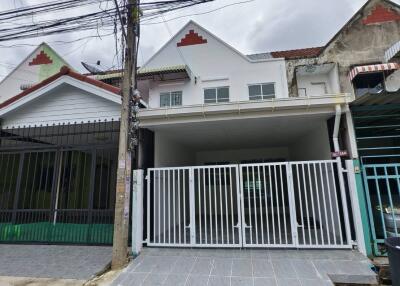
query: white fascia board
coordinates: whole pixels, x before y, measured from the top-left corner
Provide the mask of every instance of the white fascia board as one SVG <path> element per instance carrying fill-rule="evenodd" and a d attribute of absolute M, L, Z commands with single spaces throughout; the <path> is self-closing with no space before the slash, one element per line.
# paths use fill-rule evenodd
<path fill-rule="evenodd" d="M 63 84 L 67 84 L 87 92 L 93 94 L 117 104 L 121 104 L 123 99 L 118 95 L 88 83 L 78 80 L 67 75 L 65 75 L 52 82 L 40 88 L 21 98 L 0 110 L 0 117 L 24 105 L 49 92 L 54 89 Z"/>
<path fill-rule="evenodd" d="M 328 113 L 334 115 L 336 104 L 347 104 L 351 96 L 344 94 L 339 96 L 306 98 L 294 98 L 282 99 L 274 101 L 267 101 L 253 102 L 249 101 L 243 102 L 235 102 L 223 104 L 198 105 L 192 106 L 183 106 L 175 108 L 141 109 L 139 112 L 139 117 L 142 126 L 159 125 L 183 122 L 192 122 L 212 120 L 226 120 L 242 118 L 272 117 L 277 116 L 292 116 L 298 114 L 313 114 Z"/>

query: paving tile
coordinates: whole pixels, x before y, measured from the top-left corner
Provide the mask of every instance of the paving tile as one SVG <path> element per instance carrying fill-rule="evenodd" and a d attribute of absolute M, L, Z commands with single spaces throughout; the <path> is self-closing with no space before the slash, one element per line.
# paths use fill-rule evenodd
<path fill-rule="evenodd" d="M 173 274 L 169 274 L 163 285 L 168 286 L 184 286 L 186 283 L 188 276 L 189 275 L 183 275 Z"/>
<path fill-rule="evenodd" d="M 192 274 L 203 275 L 210 275 L 212 268 L 213 262 L 213 258 L 199 257 L 196 261 L 191 272 Z"/>
<path fill-rule="evenodd" d="M 296 272 L 295 271 L 289 259 L 273 259 L 271 260 L 274 272 L 276 277 L 281 278 L 297 278 Z"/>
<path fill-rule="evenodd" d="M 254 286 L 277 286 L 275 278 L 254 278 Z"/>
<path fill-rule="evenodd" d="M 270 251 L 268 250 L 261 249 L 257 249 L 255 250 L 251 250 L 251 258 L 254 259 L 270 259 L 270 254 L 269 256 Z"/>
<path fill-rule="evenodd" d="M 231 276 L 232 270 L 233 259 L 231 258 L 214 258 L 213 265 L 211 273 L 211 275 L 218 276 Z"/>
<path fill-rule="evenodd" d="M 154 257 L 149 256 L 144 258 L 143 261 L 139 262 L 137 266 L 133 269 L 133 272 L 138 272 L 147 273 L 151 272 L 155 265 L 156 265 L 157 259 L 158 258 Z"/>
<path fill-rule="evenodd" d="M 337 274 L 341 272 L 334 260 L 312 260 L 312 262 L 320 276 L 320 278 L 325 279 L 329 279 L 328 274 Z"/>
<path fill-rule="evenodd" d="M 280 286 L 303 286 L 300 281 L 301 280 L 296 279 L 292 279 L 278 278 L 277 281 L 277 285 Z M 306 286 L 305 284 L 304 286 Z"/>
<path fill-rule="evenodd" d="M 230 286 L 230 277 L 215 276 L 211 276 L 209 277 L 208 286 Z"/>
<path fill-rule="evenodd" d="M 203 286 L 207 285 L 209 277 L 208 275 L 192 275 L 190 274 L 187 281 L 186 286 Z"/>
<path fill-rule="evenodd" d="M 252 272 L 252 260 L 250 259 L 233 259 L 232 268 L 232 276 L 243 276 L 252 277 L 253 273 Z"/>
<path fill-rule="evenodd" d="M 292 258 L 291 263 L 296 273 L 298 278 L 305 279 L 316 279 L 320 278 L 313 264 L 308 260 L 297 259 L 293 259 Z"/>
<path fill-rule="evenodd" d="M 142 284 L 144 286 L 156 286 L 163 285 L 163 284 L 166 280 L 168 276 L 167 274 L 156 274 L 152 273 L 146 277 Z"/>
<path fill-rule="evenodd" d="M 171 273 L 178 274 L 189 274 L 193 268 L 196 261 L 196 258 L 194 257 L 190 257 L 182 256 L 178 258 L 177 259 L 171 271 Z"/>
<path fill-rule="evenodd" d="M 167 257 L 161 256 L 156 259 L 154 267 L 153 267 L 151 272 L 153 273 L 160 274 L 167 274 L 171 273 L 174 267 L 176 262 L 178 259 L 178 257 L 174 256 Z"/>
<path fill-rule="evenodd" d="M 231 277 L 231 286 L 253 286 L 253 278 L 249 277 Z"/>
<path fill-rule="evenodd" d="M 128 285 L 133 286 L 137 286 L 141 285 L 146 278 L 148 274 L 146 273 L 127 273 L 124 275 L 122 275 L 112 282 L 114 283 L 110 284 L 113 286 L 123 286 Z M 120 278 L 121 276 L 121 280 Z"/>
<path fill-rule="evenodd" d="M 274 273 L 272 264 L 270 260 L 264 259 L 254 259 L 252 260 L 253 270 L 253 276 L 256 277 L 274 277 Z"/>
<path fill-rule="evenodd" d="M 333 284 L 332 282 L 328 280 L 318 279 L 300 279 L 300 282 L 302 286 L 333 286 Z"/>

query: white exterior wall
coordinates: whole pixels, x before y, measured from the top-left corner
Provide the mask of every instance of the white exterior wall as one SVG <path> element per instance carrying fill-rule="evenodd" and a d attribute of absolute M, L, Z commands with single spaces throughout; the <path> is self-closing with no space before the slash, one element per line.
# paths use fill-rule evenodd
<path fill-rule="evenodd" d="M 331 160 L 331 154 L 327 124 L 326 122 L 321 121 L 319 128 L 317 128 L 303 137 L 298 139 L 294 144 L 290 146 L 290 161 L 316 160 Z"/>
<path fill-rule="evenodd" d="M 244 161 L 257 160 L 288 160 L 289 156 L 289 151 L 287 147 L 281 147 L 277 148 L 262 148 L 248 149 L 230 150 L 208 151 L 202 151 L 196 153 L 196 165 L 203 165 L 207 163 L 224 162 L 231 164 L 239 164 Z"/>
<path fill-rule="evenodd" d="M 162 134 L 155 132 L 154 159 L 154 164 L 156 168 L 167 167 L 192 166 L 195 164 L 195 155 L 194 151 L 187 147 Z"/>
<path fill-rule="evenodd" d="M 305 88 L 307 91 L 307 96 L 320 96 L 324 95 L 319 92 L 319 88 L 311 83 L 325 83 L 327 90 L 327 94 L 335 94 L 340 93 L 340 86 L 338 70 L 336 64 L 329 72 L 306 75 L 297 75 L 297 80 L 298 88 Z"/>
<path fill-rule="evenodd" d="M 215 37 L 194 23 L 190 23 L 169 42 L 147 63 L 143 67 L 144 69 L 151 68 L 156 68 L 180 65 L 187 65 L 190 69 L 192 73 L 192 80 L 184 82 L 161 84 L 154 83 L 150 88 L 149 108 L 158 108 L 160 105 L 160 92 L 171 91 L 183 91 L 183 105 L 204 104 L 203 88 L 230 86 L 230 102 L 249 100 L 248 91 L 248 84 L 275 82 L 276 98 L 288 98 L 288 92 L 285 63 L 283 59 L 273 59 L 260 62 L 252 62 L 244 56 Z M 206 44 L 178 47 L 177 44 L 191 29 L 208 41 Z"/>
<path fill-rule="evenodd" d="M 2 125 L 4 128 L 22 126 L 28 126 L 65 123 L 84 122 L 97 120 L 119 120 L 120 116 L 120 105 L 90 93 L 68 85 L 62 85 L 57 88 L 19 108 L 2 117 Z"/>

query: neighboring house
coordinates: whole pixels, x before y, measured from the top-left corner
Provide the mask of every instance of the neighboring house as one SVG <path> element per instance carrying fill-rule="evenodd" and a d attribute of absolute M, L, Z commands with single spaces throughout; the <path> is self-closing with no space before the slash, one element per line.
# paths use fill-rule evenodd
<path fill-rule="evenodd" d="M 121 98 L 119 89 L 101 82 L 73 72 L 67 67 L 63 67 L 56 74 L 10 98 L 0 104 L 1 131 L 0 136 L 0 243 L 28 243 L 111 244 L 113 233 L 117 156 Z"/>
<path fill-rule="evenodd" d="M 397 213 L 400 206 L 400 188 L 395 181 L 399 179 L 399 138 L 397 118 L 400 89 L 400 63 L 399 59 L 400 43 L 400 6 L 390 1 L 380 0 L 371 0 L 366 3 L 333 38 L 323 47 L 276 53 L 286 58 L 287 75 L 289 88 L 294 96 L 314 96 L 316 87 L 332 91 L 331 72 L 326 74 L 326 66 L 336 64 L 338 71 L 333 74 L 338 75 L 340 92 L 353 93 L 355 98 L 350 105 L 351 112 L 346 107 L 346 115 L 344 119 L 350 132 L 339 141 L 340 149 L 348 149 L 358 171 L 361 166 L 362 175 L 357 175 L 362 224 L 364 228 L 366 250 L 369 255 L 373 254 L 378 255 L 383 254 L 384 237 L 400 235 L 400 219 Z M 312 85 L 306 86 L 303 78 L 312 78 Z"/>
<path fill-rule="evenodd" d="M 69 66 L 69 64 L 48 45 L 46 43 L 42 43 L 30 54 L 12 71 L 0 82 L 0 103 L 1 103 L 27 89 L 32 86 L 37 84 L 60 71 L 63 66 Z"/>

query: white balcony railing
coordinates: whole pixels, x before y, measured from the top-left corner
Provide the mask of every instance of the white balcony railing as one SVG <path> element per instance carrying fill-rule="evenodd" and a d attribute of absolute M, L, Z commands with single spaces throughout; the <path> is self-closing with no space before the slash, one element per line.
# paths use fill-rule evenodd
<path fill-rule="evenodd" d="M 156 108 L 151 108 L 141 109 L 139 113 L 139 117 L 166 116 L 181 115 L 197 113 L 215 113 L 222 112 L 224 113 L 234 111 L 249 111 L 285 109 L 298 108 L 305 107 L 305 108 L 349 103 L 354 99 L 352 95 L 347 93 L 341 93 L 343 94 L 325 95 L 321 96 L 303 97 L 276 98 L 267 100 L 251 101 L 241 101 L 210 104 L 199 104 Z"/>

